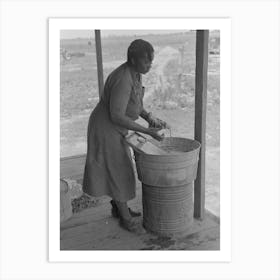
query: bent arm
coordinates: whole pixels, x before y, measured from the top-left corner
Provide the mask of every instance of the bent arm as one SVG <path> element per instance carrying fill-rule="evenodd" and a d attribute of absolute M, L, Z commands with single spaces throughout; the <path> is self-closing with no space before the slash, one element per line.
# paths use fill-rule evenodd
<path fill-rule="evenodd" d="M 150 127 L 163 128 L 169 129 L 170 127 L 170 125 L 164 121 L 160 119 L 153 117 L 151 111 L 149 114 L 143 107 L 143 109 L 140 115 L 143 119 L 147 121 Z"/>
<path fill-rule="evenodd" d="M 143 108 L 142 112 L 140 114 L 141 118 L 142 118 L 149 123 L 150 121 L 150 119 L 151 113 L 149 113 Z"/>

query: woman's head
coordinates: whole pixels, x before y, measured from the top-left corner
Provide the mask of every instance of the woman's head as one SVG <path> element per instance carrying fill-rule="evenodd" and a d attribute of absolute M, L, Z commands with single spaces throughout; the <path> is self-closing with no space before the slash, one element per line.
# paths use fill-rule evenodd
<path fill-rule="evenodd" d="M 132 42 L 129 47 L 127 53 L 127 60 L 128 64 L 134 68 L 137 72 L 144 74 L 148 72 L 150 70 L 153 58 L 154 58 L 154 51 L 153 47 L 150 43 L 146 41 L 141 39 L 137 39 Z"/>

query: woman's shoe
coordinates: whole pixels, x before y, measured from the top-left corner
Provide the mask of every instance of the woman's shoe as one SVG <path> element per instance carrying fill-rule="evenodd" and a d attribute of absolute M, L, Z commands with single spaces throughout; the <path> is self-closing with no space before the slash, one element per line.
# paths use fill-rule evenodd
<path fill-rule="evenodd" d="M 111 200 L 110 202 L 112 206 L 111 212 L 112 216 L 116 218 L 120 218 L 121 216 L 119 212 L 118 208 L 114 200 Z M 134 211 L 130 208 L 128 208 L 129 212 L 132 217 L 137 217 L 141 216 L 141 213 L 140 212 L 136 212 Z"/>
<path fill-rule="evenodd" d="M 145 230 L 139 222 L 134 219 L 129 219 L 129 220 L 121 218 L 120 219 L 120 226 L 125 229 L 129 231 L 140 235 L 141 234 L 145 234 L 146 232 Z"/>

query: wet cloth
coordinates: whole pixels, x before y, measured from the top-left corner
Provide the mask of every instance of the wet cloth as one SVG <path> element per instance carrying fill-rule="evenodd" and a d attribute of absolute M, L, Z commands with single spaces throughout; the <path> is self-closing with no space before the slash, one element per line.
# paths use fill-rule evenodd
<path fill-rule="evenodd" d="M 87 136 L 87 155 L 83 183 L 83 191 L 88 194 L 94 196 L 98 196 L 107 195 L 120 202 L 125 202 L 134 198 L 135 194 L 136 183 L 130 150 L 124 138 L 127 134 L 128 130 L 115 124 L 111 120 L 111 112 L 115 110 L 117 106 L 121 106 L 122 101 L 128 100 L 127 106 L 125 111 L 127 116 L 134 120 L 138 118 L 143 108 L 143 101 L 144 89 L 142 86 L 141 75 L 132 71 L 132 70 L 125 62 L 112 72 L 107 78 L 102 96 L 98 104 L 91 114 L 89 120 Z"/>

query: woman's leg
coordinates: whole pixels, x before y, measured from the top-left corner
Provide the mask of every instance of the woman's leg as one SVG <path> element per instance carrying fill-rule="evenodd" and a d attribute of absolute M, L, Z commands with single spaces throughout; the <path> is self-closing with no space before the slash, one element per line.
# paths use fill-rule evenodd
<path fill-rule="evenodd" d="M 128 205 L 127 207 L 127 202 L 120 202 L 115 200 L 115 202 L 122 218 L 126 220 L 130 220 L 132 218 L 129 212 Z"/>
<path fill-rule="evenodd" d="M 146 232 L 140 223 L 136 219 L 131 216 L 127 203 L 128 202 L 120 202 L 115 200 L 115 202 L 117 206 L 121 217 L 120 218 L 120 225 L 127 230 L 138 234 L 143 234 Z"/>
<path fill-rule="evenodd" d="M 115 200 L 111 200 L 110 202 L 112 207 L 111 212 L 113 217 L 118 218 L 120 218 L 120 212 L 116 203 Z M 137 212 L 132 210 L 132 209 L 128 207 L 128 210 L 131 217 L 137 217 L 141 216 L 141 212 Z"/>

